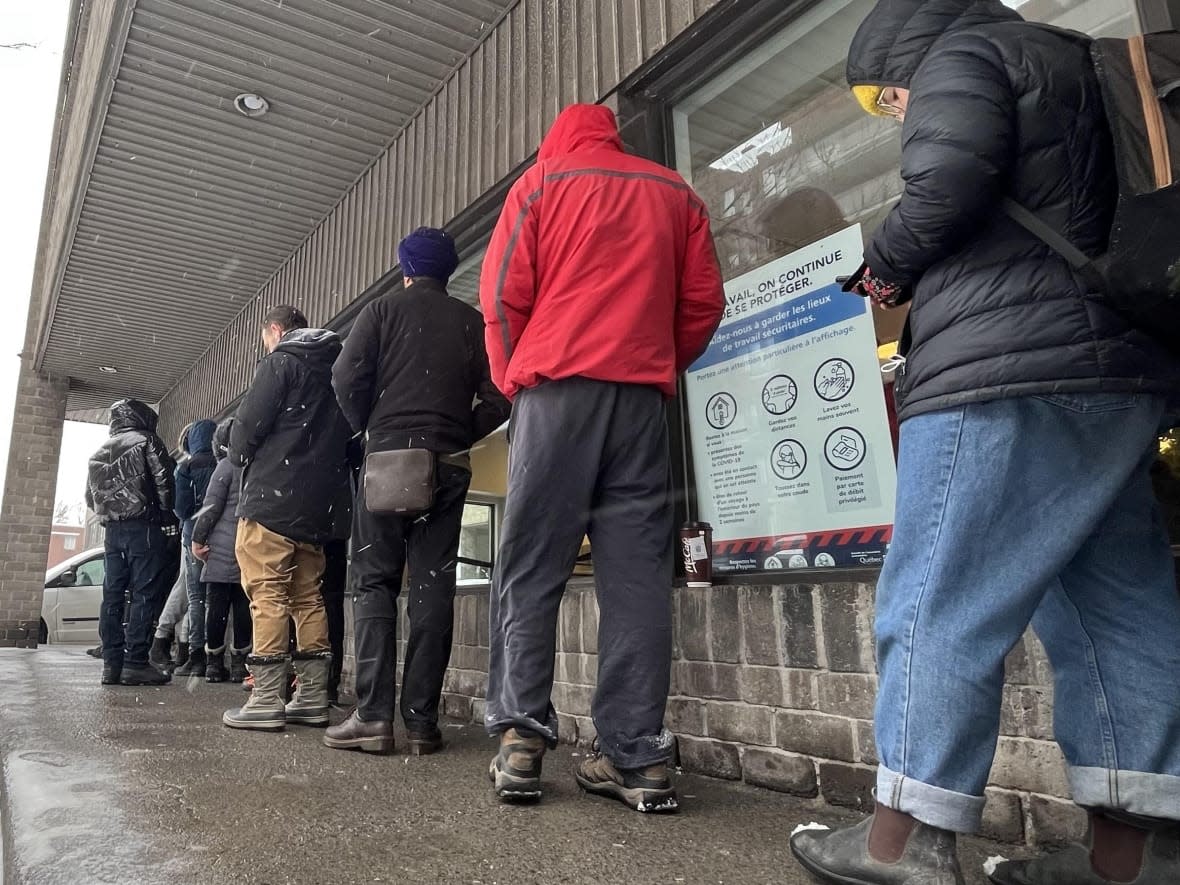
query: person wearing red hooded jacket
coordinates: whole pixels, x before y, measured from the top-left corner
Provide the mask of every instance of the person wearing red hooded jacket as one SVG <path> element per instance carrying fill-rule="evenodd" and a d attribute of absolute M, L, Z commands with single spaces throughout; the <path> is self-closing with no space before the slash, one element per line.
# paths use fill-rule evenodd
<path fill-rule="evenodd" d="M 575 105 L 562 111 L 540 148 L 537 161 L 512 188 L 487 251 L 480 289 L 492 379 L 513 404 L 507 501 L 491 599 L 491 650 L 486 727 L 502 741 L 489 773 L 502 800 L 538 799 L 543 751 L 556 745 L 559 727 L 551 699 L 558 606 L 585 535 L 591 538 L 600 610 L 598 687 L 592 707 L 601 750 L 580 764 L 576 777 L 583 788 L 645 811 L 675 811 L 678 802 L 666 768 L 674 744 L 663 724 L 670 678 L 673 511 L 665 402 L 676 393 L 677 378 L 704 350 L 723 316 L 724 290 L 705 205 L 677 173 L 625 152 L 613 113 L 603 106 Z"/>

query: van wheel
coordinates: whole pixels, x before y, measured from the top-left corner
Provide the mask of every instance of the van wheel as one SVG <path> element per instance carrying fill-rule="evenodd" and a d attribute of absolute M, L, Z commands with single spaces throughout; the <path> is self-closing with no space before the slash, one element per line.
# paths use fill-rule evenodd
<path fill-rule="evenodd" d="M 39 634 L 39 638 L 38 640 L 39 644 L 48 644 L 48 630 L 46 622 L 42 619 L 40 621 Z"/>

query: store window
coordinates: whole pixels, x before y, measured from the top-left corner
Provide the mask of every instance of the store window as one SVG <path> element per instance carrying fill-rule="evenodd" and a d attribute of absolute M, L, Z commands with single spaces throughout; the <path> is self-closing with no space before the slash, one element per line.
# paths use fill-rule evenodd
<path fill-rule="evenodd" d="M 706 355 L 686 374 L 686 410 L 698 516 L 713 525 L 715 568 L 730 572 L 880 565 L 889 544 L 894 499 L 896 430 L 887 375 L 879 371 L 896 346 L 904 311 L 878 312 L 861 299 L 840 292 L 835 280 L 859 267 L 864 239 L 882 221 L 900 194 L 898 127 L 892 121 L 864 115 L 850 97 L 844 76 L 847 47 L 874 0 L 828 0 L 813 8 L 672 109 L 677 167 L 709 206 L 726 283 L 727 314 Z M 1126 35 L 1137 29 L 1134 8 L 1127 0 L 1010 0 L 1026 17 L 1104 36 Z"/>
<path fill-rule="evenodd" d="M 495 522 L 496 506 L 492 504 L 468 499 L 463 512 L 457 571 L 457 582 L 460 587 L 485 584 L 491 580 L 495 539 Z"/>

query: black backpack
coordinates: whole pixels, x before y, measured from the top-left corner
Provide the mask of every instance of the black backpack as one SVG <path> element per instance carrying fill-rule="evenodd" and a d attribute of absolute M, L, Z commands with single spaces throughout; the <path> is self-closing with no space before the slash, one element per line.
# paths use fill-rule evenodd
<path fill-rule="evenodd" d="M 1012 200 L 1005 200 L 1004 212 L 1064 257 L 1095 291 L 1103 292 L 1111 305 L 1134 324 L 1180 355 L 1180 32 L 1170 31 L 1125 39 L 1098 39 L 1091 42 L 1091 54 L 1101 87 L 1105 111 L 1113 137 L 1118 183 L 1118 198 L 1107 254 L 1093 260 L 1026 208 Z"/>

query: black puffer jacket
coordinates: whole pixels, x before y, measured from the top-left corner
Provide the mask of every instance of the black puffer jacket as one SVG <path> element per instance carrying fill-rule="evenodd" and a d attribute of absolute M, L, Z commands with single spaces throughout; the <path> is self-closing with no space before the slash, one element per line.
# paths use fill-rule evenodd
<path fill-rule="evenodd" d="M 909 106 L 902 129 L 903 197 L 866 248 L 866 264 L 884 280 L 912 287 L 911 345 L 895 388 L 901 418 L 965 403 L 1028 395 L 1073 392 L 1167 392 L 1177 383 L 1177 365 L 1144 334 L 1132 328 L 1086 288 L 1063 259 L 1000 212 L 1000 199 L 1010 195 L 1093 256 L 1105 250 L 1116 194 L 1111 142 L 1085 37 L 1028 23 L 998 0 L 881 0 L 860 28 L 849 51 L 848 74 L 850 85 L 910 88 Z"/>
<path fill-rule="evenodd" d="M 230 435 L 229 461 L 245 469 L 238 514 L 296 542 L 322 544 L 333 535 L 333 512 L 341 484 L 346 483 L 347 449 L 350 433 L 331 387 L 331 369 L 341 349 L 340 339 L 333 331 L 305 329 L 288 332 L 274 351 L 260 362 L 254 380 L 239 407 Z"/>
<path fill-rule="evenodd" d="M 103 525 L 133 520 L 146 520 L 165 525 L 176 525 L 173 511 L 175 494 L 174 477 L 175 464 L 156 432 L 158 416 L 151 408 L 138 400 L 126 399 L 115 403 L 110 410 L 110 437 L 90 459 L 86 497 L 87 504 Z"/>
<path fill-rule="evenodd" d="M 511 406 L 491 381 L 482 316 L 473 308 L 449 296 L 443 285 L 429 278 L 419 278 L 403 292 L 379 298 L 363 310 L 349 336 L 333 373 L 337 399 L 354 430 L 367 436 L 366 451 L 424 448 L 444 455 L 464 452 L 507 420 Z"/>

